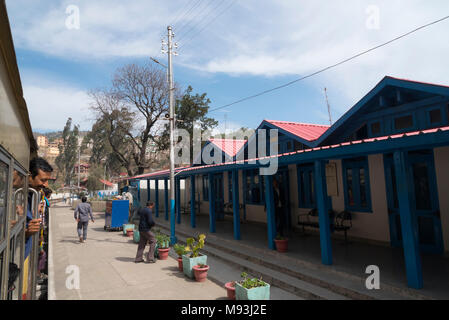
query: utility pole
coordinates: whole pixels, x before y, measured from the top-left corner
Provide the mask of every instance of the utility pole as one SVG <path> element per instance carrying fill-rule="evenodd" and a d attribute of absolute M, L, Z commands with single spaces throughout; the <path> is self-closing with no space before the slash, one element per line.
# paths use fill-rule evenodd
<path fill-rule="evenodd" d="M 328 111 L 330 125 L 332 126 L 332 122 L 331 115 L 330 107 L 327 94 L 327 88 L 324 88 L 325 95 Z"/>
<path fill-rule="evenodd" d="M 171 244 L 175 244 L 177 241 L 175 234 L 175 193 L 176 185 L 175 187 L 174 168 L 174 137 L 175 121 L 174 98 L 174 86 L 173 81 L 172 58 L 172 36 L 173 38 L 172 26 L 167 26 L 168 34 L 168 41 L 167 45 L 168 61 L 168 70 L 169 92 L 169 109 L 170 131 L 170 224 L 171 228 L 170 240 Z"/>

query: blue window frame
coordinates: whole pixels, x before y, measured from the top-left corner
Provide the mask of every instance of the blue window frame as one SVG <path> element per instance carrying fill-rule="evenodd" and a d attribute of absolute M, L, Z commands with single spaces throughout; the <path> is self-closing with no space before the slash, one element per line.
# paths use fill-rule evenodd
<path fill-rule="evenodd" d="M 441 108 L 440 107 L 436 107 L 436 108 L 429 109 L 427 112 L 427 126 L 429 127 L 442 126 L 444 123 L 443 113 Z"/>
<path fill-rule="evenodd" d="M 233 201 L 232 192 L 232 171 L 228 171 L 228 196 L 229 202 L 232 202 Z"/>
<path fill-rule="evenodd" d="M 379 119 L 369 123 L 368 126 L 369 137 L 381 136 L 383 133 L 383 124 L 381 119 Z"/>
<path fill-rule="evenodd" d="M 203 174 L 202 179 L 203 185 L 202 183 L 203 191 L 203 200 L 205 201 L 209 201 L 209 194 L 208 196 L 209 190 L 209 184 L 208 175 L 204 175 Z"/>
<path fill-rule="evenodd" d="M 264 177 L 259 176 L 259 171 L 260 170 L 256 169 L 249 170 L 243 171 L 244 177 L 244 185 L 245 191 L 244 189 L 245 199 L 247 204 L 260 205 L 265 205 L 265 190 Z"/>
<path fill-rule="evenodd" d="M 400 133 L 405 132 L 416 129 L 416 122 L 415 117 L 413 113 L 408 113 L 410 114 L 405 114 L 393 117 L 393 127 L 395 132 Z"/>
<path fill-rule="evenodd" d="M 307 164 L 305 165 L 297 165 L 297 174 L 298 192 L 299 208 L 315 208 L 316 206 L 315 196 L 314 181 L 314 164 Z"/>
<path fill-rule="evenodd" d="M 372 212 L 371 206 L 370 187 L 369 172 L 368 161 L 366 157 L 362 157 L 362 158 L 343 160 L 343 176 L 344 188 L 345 208 L 349 211 Z"/>

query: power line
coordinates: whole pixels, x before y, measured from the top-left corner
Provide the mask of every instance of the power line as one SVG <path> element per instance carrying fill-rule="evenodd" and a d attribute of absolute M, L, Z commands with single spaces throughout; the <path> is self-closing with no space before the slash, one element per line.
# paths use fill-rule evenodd
<path fill-rule="evenodd" d="M 208 17 L 212 12 L 216 10 L 224 4 L 226 3 L 225 0 L 218 1 L 218 3 L 219 4 L 214 7 L 211 6 L 208 11 L 202 18 L 203 19 L 198 19 L 199 21 L 195 24 L 190 27 L 182 36 L 178 41 L 180 41 L 183 39 L 198 26 L 202 24 Z"/>
<path fill-rule="evenodd" d="M 191 10 L 193 9 L 202 9 L 198 12 L 200 12 L 206 8 L 209 7 L 209 2 L 205 1 L 201 4 L 201 0 L 198 0 L 192 8 L 187 12 L 186 13 L 185 18 L 187 18 L 187 17 L 190 12 L 194 13 L 195 12 Z M 189 24 L 194 18 L 191 18 L 181 23 L 181 25 L 175 29 L 176 33 L 180 33 L 182 29 L 187 27 Z M 207 4 L 203 7 L 203 3 Z M 194 17 L 195 17 L 199 14 L 197 13 Z"/>
<path fill-rule="evenodd" d="M 214 22 L 222 15 L 234 5 L 237 0 L 234 0 L 218 14 L 214 17 L 205 25 L 196 33 L 194 34 L 186 40 L 184 44 L 178 48 L 184 47 L 194 38 L 200 34 L 206 28 L 212 23 Z"/>
<path fill-rule="evenodd" d="M 185 16 L 190 13 L 191 10 L 198 6 L 198 4 L 202 1 L 200 0 L 195 1 L 197 2 L 193 2 L 193 4 L 188 10 L 183 12 L 183 14 L 181 14 L 183 10 L 189 7 L 189 4 L 192 4 L 192 2 L 189 3 L 185 6 L 183 8 L 178 14 L 176 18 L 169 24 L 168 25 L 172 26 Z M 161 33 L 160 36 L 163 37 L 165 36 L 165 31 Z M 179 28 L 178 30 L 180 30 Z"/>
<path fill-rule="evenodd" d="M 295 83 L 309 78 L 350 61 L 370 52 L 380 48 L 389 44 L 405 37 L 409 35 L 425 28 L 443 21 L 449 19 L 449 15 L 445 17 L 437 20 L 427 24 L 419 27 L 413 30 L 386 42 L 362 52 L 344 60 L 333 65 L 327 67 L 315 72 L 300 78 L 274 88 L 266 90 L 261 92 L 241 99 L 236 101 L 211 110 L 208 112 L 213 112 L 242 102 L 265 94 L 274 91 L 291 85 Z"/>

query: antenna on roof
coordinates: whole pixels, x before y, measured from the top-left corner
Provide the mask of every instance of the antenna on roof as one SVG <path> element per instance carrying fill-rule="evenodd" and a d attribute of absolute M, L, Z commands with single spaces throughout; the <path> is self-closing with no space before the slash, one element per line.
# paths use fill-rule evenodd
<path fill-rule="evenodd" d="M 327 94 L 327 88 L 324 88 L 324 90 L 327 106 L 329 118 L 329 122 L 332 127 L 332 121 L 330 107 Z"/>

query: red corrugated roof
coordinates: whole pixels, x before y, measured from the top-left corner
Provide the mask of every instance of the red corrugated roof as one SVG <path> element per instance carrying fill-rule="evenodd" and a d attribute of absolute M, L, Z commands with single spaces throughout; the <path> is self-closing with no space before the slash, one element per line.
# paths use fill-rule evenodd
<path fill-rule="evenodd" d="M 231 157 L 234 157 L 238 152 L 245 144 L 246 140 L 223 139 L 218 139 L 213 138 L 209 139 L 209 141 L 218 147 L 224 152 Z"/>
<path fill-rule="evenodd" d="M 326 125 L 321 125 L 301 123 L 295 122 L 285 121 L 269 120 L 265 120 L 265 121 L 278 127 L 292 134 L 308 141 L 313 141 L 318 139 L 330 126 Z"/>
<path fill-rule="evenodd" d="M 449 131 L 449 126 L 410 132 L 392 135 L 378 137 L 360 140 L 356 140 L 332 145 L 323 146 L 290 152 L 281 154 L 258 158 L 253 159 L 241 160 L 231 162 L 215 164 L 200 166 L 192 167 L 176 168 L 175 172 L 184 171 L 193 171 L 206 168 L 229 165 L 236 164 L 243 164 L 247 162 L 257 161 L 263 159 L 279 157 L 303 153 L 323 150 L 337 148 L 356 144 L 369 143 L 386 140 L 390 140 L 419 135 L 424 134 L 428 134 L 435 133 L 439 131 Z M 143 175 L 145 177 L 156 176 L 164 174 L 169 173 L 169 170 L 164 170 L 162 171 L 156 172 L 149 174 Z M 143 176 L 137 176 L 131 178 L 139 178 Z"/>
<path fill-rule="evenodd" d="M 108 186 L 112 186 L 111 187 L 115 185 L 111 182 L 106 180 L 100 179 L 99 180 L 100 182 Z"/>

